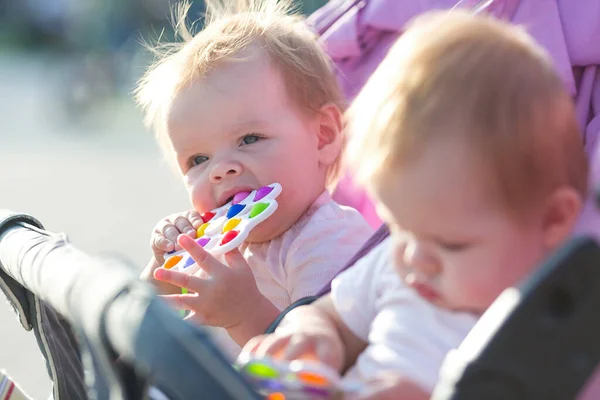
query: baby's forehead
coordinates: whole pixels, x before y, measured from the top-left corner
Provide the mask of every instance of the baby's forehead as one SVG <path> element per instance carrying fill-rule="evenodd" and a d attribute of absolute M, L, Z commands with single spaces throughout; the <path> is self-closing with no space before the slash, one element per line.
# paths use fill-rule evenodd
<path fill-rule="evenodd" d="M 174 73 L 180 74 L 182 83 L 175 88 L 173 98 L 197 87 L 201 87 L 212 96 L 231 96 L 235 94 L 251 94 L 258 97 L 263 93 L 271 93 L 275 87 L 279 93 L 286 93 L 284 79 L 281 69 L 277 64 L 273 62 L 266 51 L 258 49 L 255 51 L 219 61 L 203 74 L 185 70 L 185 66 L 178 67 Z M 257 90 L 264 86 L 264 90 Z"/>
<path fill-rule="evenodd" d="M 259 58 L 247 59 L 249 60 L 234 61 L 220 64 L 203 76 L 196 77 L 186 85 L 174 93 L 167 109 L 166 116 L 168 124 L 183 120 L 201 112 L 201 108 L 218 108 L 222 112 L 230 112 L 236 114 L 251 113 L 255 110 L 259 110 L 274 104 L 289 104 L 289 98 L 287 88 L 279 71 L 267 59 Z M 268 114 L 268 108 L 263 111 Z"/>
<path fill-rule="evenodd" d="M 433 218 L 437 219 L 465 218 L 478 213 L 486 212 L 493 207 L 500 207 L 493 182 L 491 169 L 472 156 L 468 147 L 461 148 L 460 144 L 449 140 L 447 144 L 438 141 L 433 145 L 425 145 L 406 162 L 392 166 L 382 173 L 380 177 L 375 179 L 373 187 L 377 195 L 391 212 L 396 213 L 398 218 L 416 220 Z"/>

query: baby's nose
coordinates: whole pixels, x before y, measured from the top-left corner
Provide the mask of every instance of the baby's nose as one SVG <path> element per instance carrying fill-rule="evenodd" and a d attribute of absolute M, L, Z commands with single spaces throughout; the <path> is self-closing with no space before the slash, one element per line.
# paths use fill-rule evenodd
<path fill-rule="evenodd" d="M 229 177 L 233 177 L 241 175 L 242 170 L 242 166 L 238 163 L 234 161 L 230 161 L 226 162 L 222 162 L 215 165 L 211 171 L 210 177 L 211 183 L 217 183 Z"/>
<path fill-rule="evenodd" d="M 419 272 L 423 275 L 431 278 L 439 273 L 439 264 L 436 259 L 432 255 L 428 253 L 424 246 L 411 240 L 406 246 L 404 250 L 403 261 L 409 267 Z"/>

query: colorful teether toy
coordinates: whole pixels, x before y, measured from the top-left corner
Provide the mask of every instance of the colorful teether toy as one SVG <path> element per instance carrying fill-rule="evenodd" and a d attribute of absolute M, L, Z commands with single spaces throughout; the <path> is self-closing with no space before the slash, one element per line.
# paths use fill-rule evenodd
<path fill-rule="evenodd" d="M 276 199 L 282 191 L 281 185 L 275 183 L 250 192 L 238 192 L 231 201 L 221 207 L 201 215 L 204 223 L 198 228 L 196 242 L 213 255 L 220 255 L 228 252 L 240 246 L 252 229 L 269 217 L 275 212 L 278 206 Z M 199 269 L 195 262 L 185 250 L 179 250 L 165 254 L 165 262 L 162 267 L 188 273 L 193 273 Z"/>
<path fill-rule="evenodd" d="M 237 366 L 239 371 L 260 394 L 271 400 L 316 399 L 331 399 L 340 397 L 343 393 L 358 392 L 361 388 L 360 384 L 346 381 L 342 382 L 340 375 L 332 368 L 317 361 L 309 360 L 295 360 L 290 362 L 264 357 L 259 358 L 245 353 L 238 358 Z"/>

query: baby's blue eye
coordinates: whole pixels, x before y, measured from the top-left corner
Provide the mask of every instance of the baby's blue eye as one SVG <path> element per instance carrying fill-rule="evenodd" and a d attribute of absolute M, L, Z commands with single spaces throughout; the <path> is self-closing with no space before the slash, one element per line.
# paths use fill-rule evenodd
<path fill-rule="evenodd" d="M 242 138 L 242 143 L 245 145 L 247 145 L 255 143 L 261 139 L 261 138 L 257 135 L 249 134 L 251 135 L 247 135 Z"/>
<path fill-rule="evenodd" d="M 199 165 L 203 163 L 208 160 L 208 157 L 200 155 L 196 156 L 194 156 L 191 160 L 191 165 L 194 166 Z"/>

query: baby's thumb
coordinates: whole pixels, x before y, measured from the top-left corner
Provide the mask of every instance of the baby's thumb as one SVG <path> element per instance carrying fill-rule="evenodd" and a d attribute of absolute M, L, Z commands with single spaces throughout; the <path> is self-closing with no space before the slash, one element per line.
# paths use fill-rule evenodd
<path fill-rule="evenodd" d="M 161 266 L 165 260 L 165 253 L 172 251 L 176 249 L 175 244 L 168 239 L 160 235 L 158 235 L 153 238 L 152 243 L 152 250 L 157 263 Z"/>
<path fill-rule="evenodd" d="M 154 271 L 162 266 L 155 261 L 153 257 L 142 272 L 139 279 L 149 282 L 153 284 L 153 285 L 160 294 L 175 294 L 180 293 L 180 288 L 157 280 L 154 277 Z"/>
<path fill-rule="evenodd" d="M 154 261 L 159 267 L 163 265 L 165 261 L 164 255 L 164 251 L 163 251 L 159 249 L 153 248 L 153 259 Z"/>

